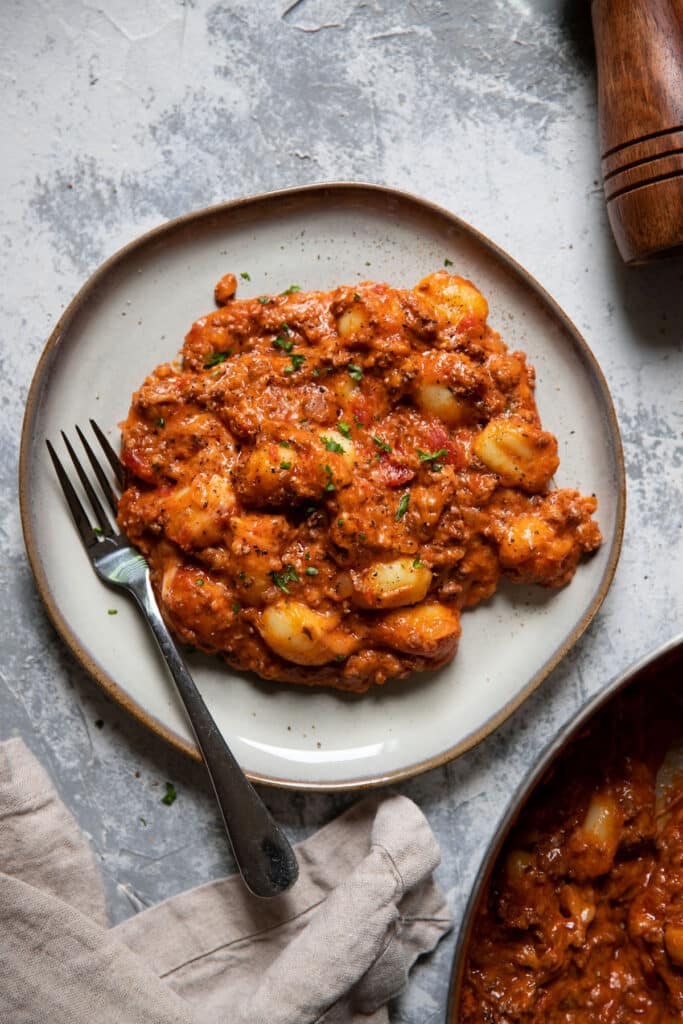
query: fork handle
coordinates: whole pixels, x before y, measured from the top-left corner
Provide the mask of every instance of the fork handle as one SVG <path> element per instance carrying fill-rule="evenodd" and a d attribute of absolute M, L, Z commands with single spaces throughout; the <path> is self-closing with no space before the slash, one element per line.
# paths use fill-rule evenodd
<path fill-rule="evenodd" d="M 243 772 L 225 741 L 207 707 L 161 615 L 147 572 L 144 585 L 133 589 L 133 593 L 150 626 L 175 682 L 185 707 L 199 748 L 205 763 L 239 870 L 246 885 L 253 894 L 260 897 L 275 897 L 291 887 L 298 877 L 298 864 L 290 843 Z"/>

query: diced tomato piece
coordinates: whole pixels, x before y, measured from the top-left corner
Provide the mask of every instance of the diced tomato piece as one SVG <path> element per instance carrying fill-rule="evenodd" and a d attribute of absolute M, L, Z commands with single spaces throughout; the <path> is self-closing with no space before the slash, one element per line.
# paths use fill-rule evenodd
<path fill-rule="evenodd" d="M 452 466 L 457 469 L 463 468 L 467 463 L 467 454 L 465 445 L 456 440 L 452 439 L 445 427 L 438 421 L 431 421 L 427 433 L 431 452 L 444 448 L 446 453 L 443 458 L 443 462 Z"/>
<path fill-rule="evenodd" d="M 157 478 L 152 466 L 134 451 L 124 447 L 121 457 L 121 461 L 125 467 L 137 477 L 142 480 L 148 483 L 155 483 Z"/>
<path fill-rule="evenodd" d="M 414 470 L 402 465 L 397 465 L 386 459 L 381 459 L 379 467 L 379 473 L 384 484 L 390 488 L 397 488 L 402 486 L 414 478 L 415 474 Z"/>

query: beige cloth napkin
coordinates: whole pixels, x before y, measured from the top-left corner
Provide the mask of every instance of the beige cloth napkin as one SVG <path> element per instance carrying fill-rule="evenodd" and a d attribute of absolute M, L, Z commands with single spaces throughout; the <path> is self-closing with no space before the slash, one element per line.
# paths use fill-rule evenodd
<path fill-rule="evenodd" d="M 440 859 L 437 843 L 421 811 L 401 795 L 366 799 L 297 847 L 301 876 L 291 892 L 268 902 L 251 897 L 237 876 L 184 892 L 108 930 L 101 880 L 90 848 L 41 767 L 19 739 L 0 744 L 0 1022 L 8 1024 L 256 1024 L 387 1024 L 386 1002 L 403 988 L 414 959 L 433 948 L 452 925 L 447 904 L 430 876 Z"/>

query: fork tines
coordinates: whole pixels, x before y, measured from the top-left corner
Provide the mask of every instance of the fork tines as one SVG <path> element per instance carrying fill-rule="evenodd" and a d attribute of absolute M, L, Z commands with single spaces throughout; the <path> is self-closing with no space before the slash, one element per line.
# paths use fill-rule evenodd
<path fill-rule="evenodd" d="M 101 536 L 114 538 L 119 535 L 112 525 L 110 519 L 94 487 L 64 431 L 60 432 L 77 474 L 91 505 L 99 526 L 94 528 L 51 442 L 46 439 L 46 444 L 63 492 L 68 504 L 78 531 L 85 546 L 89 548 L 98 543 Z M 105 498 L 115 518 L 117 513 L 118 503 L 112 486 L 87 439 L 77 425 L 76 431 Z M 120 486 L 124 486 L 125 472 L 123 467 L 104 434 L 95 421 L 91 419 L 90 423 L 97 439 L 113 471 Z"/>

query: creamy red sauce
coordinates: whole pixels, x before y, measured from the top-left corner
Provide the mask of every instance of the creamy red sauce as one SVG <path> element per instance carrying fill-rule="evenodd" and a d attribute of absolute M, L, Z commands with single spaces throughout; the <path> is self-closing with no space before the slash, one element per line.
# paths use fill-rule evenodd
<path fill-rule="evenodd" d="M 681 739 L 683 711 L 677 679 L 651 680 L 609 705 L 586 734 L 570 746 L 523 812 L 498 861 L 475 923 L 469 950 L 458 1022 L 464 1024 L 671 1024 L 683 1020 L 683 755 L 670 757 Z M 671 766 L 662 767 L 665 755 Z"/>
<path fill-rule="evenodd" d="M 265 677 L 360 691 L 391 678 L 442 665 L 454 655 L 460 634 L 460 611 L 490 597 L 502 576 L 557 588 L 571 580 L 581 554 L 596 549 L 602 537 L 592 517 L 597 499 L 551 486 L 558 463 L 556 438 L 542 429 L 533 396 L 534 373 L 522 352 L 511 352 L 487 323 L 487 301 L 470 282 L 440 270 L 409 291 L 367 281 L 326 292 L 299 291 L 238 301 L 234 275 L 225 275 L 215 289 L 218 310 L 199 319 L 187 334 L 179 362 L 160 365 L 135 393 L 123 431 L 122 459 L 131 476 L 120 505 L 119 523 L 150 561 L 153 582 L 164 616 L 180 638 Z"/>

